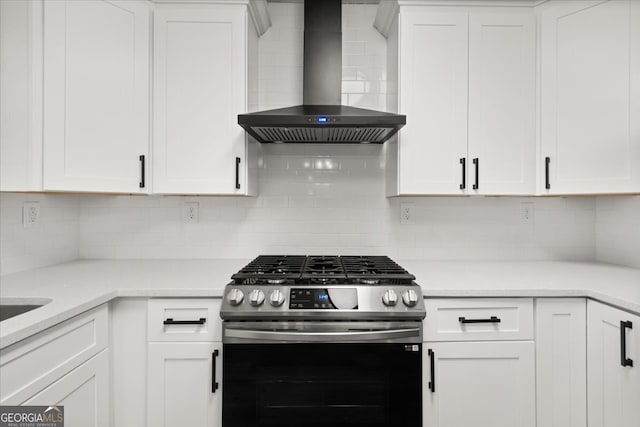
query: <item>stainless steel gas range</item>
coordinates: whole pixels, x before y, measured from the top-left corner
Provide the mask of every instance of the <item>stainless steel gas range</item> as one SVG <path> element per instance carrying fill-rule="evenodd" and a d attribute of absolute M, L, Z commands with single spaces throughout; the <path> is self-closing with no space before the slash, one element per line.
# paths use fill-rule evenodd
<path fill-rule="evenodd" d="M 221 312 L 223 324 L 223 427 L 292 426 L 305 427 L 422 426 L 422 320 L 425 316 L 423 299 L 414 277 L 386 256 L 259 256 L 232 277 L 233 281 L 226 286 Z"/>

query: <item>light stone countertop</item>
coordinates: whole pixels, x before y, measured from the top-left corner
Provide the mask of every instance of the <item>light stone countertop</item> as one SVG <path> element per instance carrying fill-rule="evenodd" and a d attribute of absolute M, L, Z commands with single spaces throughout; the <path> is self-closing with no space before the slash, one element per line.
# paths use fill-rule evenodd
<path fill-rule="evenodd" d="M 230 282 L 230 276 L 248 263 L 250 259 L 230 259 L 226 260 L 81 260 L 0 277 L 0 298 L 5 302 L 19 302 L 27 298 L 52 299 L 42 307 L 0 323 L 0 348 L 6 347 L 94 307 L 119 297 L 220 297 L 226 284 Z M 590 297 L 640 315 L 640 269 L 597 263 L 559 262 L 446 262 L 395 260 L 416 277 L 416 281 L 421 287 L 425 297 Z"/>

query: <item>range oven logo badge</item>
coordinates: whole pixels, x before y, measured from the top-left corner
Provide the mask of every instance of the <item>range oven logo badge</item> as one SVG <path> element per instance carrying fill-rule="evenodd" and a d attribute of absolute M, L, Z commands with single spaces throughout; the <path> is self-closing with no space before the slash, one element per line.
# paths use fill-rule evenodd
<path fill-rule="evenodd" d="M 64 406 L 0 406 L 0 427 L 64 427 Z"/>
<path fill-rule="evenodd" d="M 415 345 L 405 345 L 405 351 L 412 352 L 418 352 L 419 350 L 419 345 L 413 344 Z"/>

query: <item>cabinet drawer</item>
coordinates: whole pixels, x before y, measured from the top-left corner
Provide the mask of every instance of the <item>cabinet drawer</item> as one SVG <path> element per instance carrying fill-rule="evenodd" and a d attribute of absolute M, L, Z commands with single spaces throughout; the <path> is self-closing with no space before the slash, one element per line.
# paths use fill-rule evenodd
<path fill-rule="evenodd" d="M 424 341 L 478 341 L 501 340 L 533 340 L 533 300 L 529 298 L 514 298 L 512 299 L 425 299 L 426 317 L 424 324 Z"/>
<path fill-rule="evenodd" d="M 148 305 L 148 341 L 221 341 L 221 320 L 219 315 L 221 299 L 201 298 L 203 299 L 150 299 Z"/>
<path fill-rule="evenodd" d="M 6 405 L 15 405 L 20 404 L 64 375 L 107 347 L 108 339 L 108 307 L 104 305 L 60 324 L 5 349 L 0 352 L 0 403 Z"/>

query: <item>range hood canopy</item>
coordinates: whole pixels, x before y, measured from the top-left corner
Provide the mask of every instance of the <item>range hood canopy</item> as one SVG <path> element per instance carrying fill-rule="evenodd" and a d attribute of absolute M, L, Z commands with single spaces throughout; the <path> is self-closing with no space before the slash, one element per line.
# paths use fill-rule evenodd
<path fill-rule="evenodd" d="M 238 123 L 260 143 L 383 143 L 396 133 L 406 122 L 407 116 L 341 105 L 342 63 L 342 47 L 341 16 L 342 0 L 306 0 L 304 7 L 304 57 L 303 80 L 303 105 L 238 115 Z"/>

